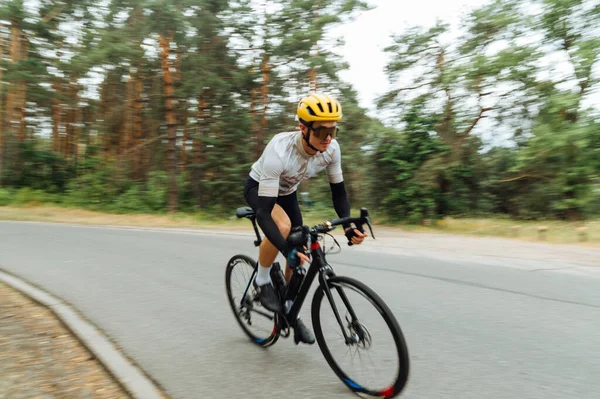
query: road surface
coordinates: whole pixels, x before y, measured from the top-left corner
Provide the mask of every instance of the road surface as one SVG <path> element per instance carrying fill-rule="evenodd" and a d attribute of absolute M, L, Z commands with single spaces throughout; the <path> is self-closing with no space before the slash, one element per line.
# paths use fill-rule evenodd
<path fill-rule="evenodd" d="M 226 301 L 224 289 L 224 266 L 234 253 L 256 254 L 251 235 L 209 235 L 183 231 L 175 232 L 33 223 L 0 222 L 0 268 L 23 278 L 70 303 L 112 339 L 174 398 L 280 398 L 290 394 L 305 398 L 355 398 L 337 379 L 320 353 L 318 346 L 295 346 L 291 339 L 281 340 L 267 351 L 250 344 L 236 323 Z M 360 279 L 383 297 L 398 318 L 410 349 L 412 373 L 403 397 L 423 399 L 456 398 L 570 398 L 600 398 L 600 268 L 563 261 L 546 262 L 515 259 L 508 243 L 505 258 L 496 256 L 489 261 L 462 258 L 439 251 L 404 252 L 393 249 L 393 240 L 388 238 L 388 248 L 377 249 L 376 241 L 368 240 L 361 248 L 342 246 L 343 252 L 328 258 L 337 273 Z M 301 315 L 310 327 L 309 307 L 305 306 Z"/>

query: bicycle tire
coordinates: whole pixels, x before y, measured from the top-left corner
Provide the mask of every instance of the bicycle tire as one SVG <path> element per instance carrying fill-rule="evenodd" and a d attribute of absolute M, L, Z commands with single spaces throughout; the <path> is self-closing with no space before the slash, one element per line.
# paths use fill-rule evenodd
<path fill-rule="evenodd" d="M 268 337 L 259 337 L 249 330 L 238 311 L 238 303 L 235 302 L 231 291 L 231 275 L 234 268 L 241 263 L 244 264 L 253 269 L 255 268 L 256 262 L 248 256 L 241 254 L 233 256 L 227 263 L 225 278 L 226 292 L 231 309 L 238 323 L 244 332 L 254 344 L 264 348 L 268 347 L 274 344 L 278 341 L 280 334 L 277 328 L 278 319 L 278 315 L 274 313 L 273 329 Z M 251 284 L 248 293 L 253 289 Z"/>
<path fill-rule="evenodd" d="M 352 278 L 341 276 L 334 276 L 327 279 L 332 291 L 334 286 L 347 285 L 360 292 L 374 305 L 385 321 L 393 337 L 397 351 L 399 363 L 399 370 L 395 377 L 395 382 L 389 386 L 374 390 L 363 387 L 350 379 L 337 363 L 333 357 L 325 341 L 321 324 L 320 309 L 324 296 L 329 304 L 329 301 L 325 294 L 324 287 L 320 285 L 316 290 L 312 301 L 311 312 L 312 322 L 315 336 L 321 351 L 327 362 L 334 372 L 347 387 L 358 396 L 376 398 L 393 398 L 400 394 L 408 381 L 410 370 L 409 354 L 403 333 L 394 315 L 382 299 L 371 289 L 363 283 Z M 336 301 L 336 306 L 340 306 Z"/>

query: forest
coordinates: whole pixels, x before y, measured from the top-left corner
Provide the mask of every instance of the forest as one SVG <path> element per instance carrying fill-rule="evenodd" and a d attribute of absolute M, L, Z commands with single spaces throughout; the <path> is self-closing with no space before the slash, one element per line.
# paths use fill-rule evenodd
<path fill-rule="evenodd" d="M 390 59 L 383 71 L 391 87 L 376 100 L 375 114 L 360 106 L 358 91 L 339 76 L 349 66 L 340 54 L 343 41 L 335 29 L 374 7 L 366 0 L 0 0 L 0 206 L 31 201 L 117 213 L 166 213 L 203 211 L 229 215 L 244 203 L 242 186 L 251 167 L 273 135 L 298 128 L 295 113 L 299 99 L 313 89 L 339 97 L 344 116 L 338 136 L 346 185 L 353 209 L 365 206 L 392 220 L 419 223 L 426 219 L 499 216 L 523 220 L 588 220 L 600 217 L 600 2 L 584 0 L 494 0 L 462 16 L 457 36 L 448 21 L 439 20 L 432 26 L 414 26 L 396 33 L 385 50 Z M 325 173 L 300 185 L 314 203 L 333 210 L 327 179 Z"/>

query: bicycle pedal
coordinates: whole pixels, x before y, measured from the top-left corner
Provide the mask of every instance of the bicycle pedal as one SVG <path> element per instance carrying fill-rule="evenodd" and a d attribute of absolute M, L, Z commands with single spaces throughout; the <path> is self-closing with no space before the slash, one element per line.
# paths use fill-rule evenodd
<path fill-rule="evenodd" d="M 289 337 L 291 332 L 289 327 L 284 327 L 286 328 L 280 329 L 280 336 L 284 338 L 288 338 Z"/>
<path fill-rule="evenodd" d="M 289 338 L 291 331 L 291 326 L 287 320 L 287 319 L 284 314 L 280 313 L 278 313 L 278 318 L 277 327 L 281 336 L 285 338 Z"/>

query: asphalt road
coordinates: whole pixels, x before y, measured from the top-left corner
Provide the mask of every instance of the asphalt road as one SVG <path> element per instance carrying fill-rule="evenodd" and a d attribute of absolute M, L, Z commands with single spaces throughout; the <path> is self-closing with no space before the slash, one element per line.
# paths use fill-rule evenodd
<path fill-rule="evenodd" d="M 250 237 L 71 226 L 46 224 L 0 222 L 0 267 L 41 287 L 73 305 L 102 330 L 162 386 L 172 398 L 278 398 L 290 396 L 306 398 L 355 398 L 336 378 L 316 346 L 295 346 L 291 339 L 281 340 L 267 351 L 249 343 L 233 318 L 224 293 L 224 266 L 233 253 L 257 254 Z M 365 249 L 343 246 L 342 253 L 328 257 L 337 273 L 357 278 L 373 288 L 390 306 L 402 326 L 410 351 L 413 372 L 403 398 L 545 398 L 600 398 L 600 273 L 563 273 L 557 263 L 550 270 L 519 265 L 513 257 L 504 268 L 496 258 L 493 265 L 443 259 L 443 254 L 415 257 L 367 250 L 370 243 L 366 242 Z M 306 305 L 301 315 L 310 326 L 310 311 Z"/>

